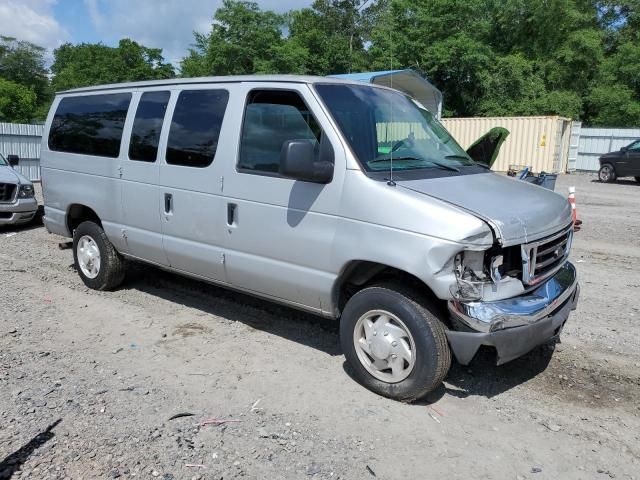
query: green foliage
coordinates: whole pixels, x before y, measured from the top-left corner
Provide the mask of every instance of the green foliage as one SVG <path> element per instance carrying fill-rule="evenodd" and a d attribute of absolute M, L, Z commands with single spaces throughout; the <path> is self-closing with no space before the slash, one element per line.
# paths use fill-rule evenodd
<path fill-rule="evenodd" d="M 368 66 L 368 55 L 364 47 L 367 26 L 367 11 L 362 12 L 367 2 L 361 0 L 315 0 L 311 7 L 292 12 L 288 26 L 289 30 L 289 42 L 300 46 L 308 51 L 308 64 L 306 70 L 317 75 L 335 74 L 366 70 Z"/>
<path fill-rule="evenodd" d="M 169 64 L 164 62 L 161 49 L 148 48 L 128 39 L 122 39 L 117 47 L 109 47 L 102 44 L 88 44 L 84 43 L 79 45 L 65 44 L 54 51 L 54 62 L 50 70 L 54 74 L 52 85 L 55 91 L 59 91 L 84 86 L 142 80 L 148 80 L 170 78 L 174 76 L 174 68 Z"/>
<path fill-rule="evenodd" d="M 237 75 L 241 74 L 291 72 L 291 68 L 295 68 L 298 61 L 306 56 L 306 52 L 295 46 L 287 46 L 281 32 L 285 22 L 285 18 L 270 11 L 261 11 L 256 2 L 224 0 L 223 6 L 215 12 L 211 33 L 207 34 L 195 34 L 195 43 L 189 54 L 182 62 L 181 68 L 183 76 L 224 75 Z"/>
<path fill-rule="evenodd" d="M 265 73 L 282 73 L 326 75 L 330 73 L 341 73 L 368 69 L 368 55 L 364 47 L 365 16 L 362 11 L 365 3 L 360 0 L 316 0 L 311 7 L 281 15 L 261 10 L 255 2 L 225 0 L 222 7 L 215 12 L 211 31 L 207 34 L 195 33 L 195 42 L 188 55 L 182 60 L 181 71 L 183 76 L 223 75 Z"/>
<path fill-rule="evenodd" d="M 640 102 L 632 90 L 623 85 L 617 84 L 594 87 L 587 98 L 589 108 L 593 113 L 591 117 L 591 123 L 600 126 L 604 125 L 615 127 L 636 126 L 640 125 Z"/>
<path fill-rule="evenodd" d="M 0 36 L 0 96 L 0 115 L 3 121 L 17 122 L 28 121 L 39 117 L 37 108 L 42 105 L 48 105 L 51 96 L 44 58 L 45 50 L 41 47 L 25 41 L 19 41 L 12 37 Z"/>
<path fill-rule="evenodd" d="M 0 78 L 0 121 L 9 122 L 25 123 L 31 121 L 37 104 L 37 96 L 33 89 L 19 84 L 12 81 Z"/>
<path fill-rule="evenodd" d="M 180 65 L 182 76 L 282 73 L 326 75 L 334 73 L 413 68 L 426 75 L 444 94 L 445 115 L 458 116 L 560 115 L 582 120 L 589 126 L 640 126 L 640 0 L 315 0 L 311 6 L 281 14 L 262 9 L 253 1 L 223 0 L 222 6 L 213 12 L 210 32 L 194 34 L 194 43 Z M 9 37 L 0 37 L 0 113 L 5 120 L 44 118 L 53 91 L 88 85 L 174 77 L 174 68 L 163 59 L 161 49 L 149 48 L 124 38 L 115 49 L 102 44 L 66 44 L 55 50 L 50 82 L 41 47 Z"/>
<path fill-rule="evenodd" d="M 523 0 L 380 0 L 378 4 L 384 11 L 372 28 L 369 39 L 372 43 L 368 51 L 374 68 L 381 69 L 413 67 L 422 71 L 444 94 L 445 115 L 458 116 L 499 115 L 562 115 L 602 126 L 635 126 L 639 124 L 636 111 L 640 96 L 640 1 L 554 0 L 539 1 Z"/>

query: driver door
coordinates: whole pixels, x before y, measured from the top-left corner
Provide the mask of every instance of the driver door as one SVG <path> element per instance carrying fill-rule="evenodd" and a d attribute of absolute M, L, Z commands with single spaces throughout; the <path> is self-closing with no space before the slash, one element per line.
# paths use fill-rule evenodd
<path fill-rule="evenodd" d="M 627 151 L 628 159 L 629 164 L 628 164 L 630 171 L 630 175 L 636 177 L 640 177 L 640 139 L 629 146 Z"/>
<path fill-rule="evenodd" d="M 332 255 L 333 241 L 336 230 L 345 167 L 339 141 L 326 117 L 306 85 L 292 83 L 288 85 L 252 82 L 243 85 L 244 104 L 243 119 L 238 118 L 236 140 L 232 144 L 239 145 L 237 162 L 227 162 L 224 185 L 226 220 L 225 249 L 228 280 L 233 286 L 324 312 L 328 307 L 331 300 L 318 292 L 330 292 L 335 275 L 327 271 L 327 264 Z M 288 179 L 279 174 L 280 155 L 283 143 L 289 140 L 304 139 L 313 142 L 322 142 L 324 135 L 334 148 L 336 161 L 333 180 L 326 185 Z"/>

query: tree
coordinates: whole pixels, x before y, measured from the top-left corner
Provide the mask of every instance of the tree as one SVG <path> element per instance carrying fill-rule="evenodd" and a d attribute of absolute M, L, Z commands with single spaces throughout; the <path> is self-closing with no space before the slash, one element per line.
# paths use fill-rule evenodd
<path fill-rule="evenodd" d="M 0 77 L 32 90 L 36 95 L 38 103 L 48 102 L 50 98 L 49 84 L 44 60 L 45 49 L 32 43 L 18 40 L 12 37 L 0 36 Z"/>
<path fill-rule="evenodd" d="M 315 0 L 311 7 L 291 12 L 288 25 L 289 33 L 288 42 L 293 43 L 308 51 L 307 66 L 306 70 L 314 74 L 323 75 L 334 73 L 347 73 L 366 69 L 368 64 L 368 55 L 364 46 L 370 10 L 364 9 L 369 2 L 365 0 Z"/>
<path fill-rule="evenodd" d="M 389 0 L 371 32 L 370 52 L 374 69 L 413 68 L 424 72 L 430 80 L 443 91 L 446 115 L 470 116 L 477 113 L 477 103 L 482 95 L 482 79 L 495 60 L 495 54 L 486 41 L 488 27 L 483 9 L 485 2 L 478 0 L 435 0 L 427 2 L 415 2 L 411 0 Z"/>
<path fill-rule="evenodd" d="M 27 123 L 31 121 L 37 104 L 37 96 L 33 89 L 5 79 L 0 78 L 0 121 L 7 122 Z"/>
<path fill-rule="evenodd" d="M 307 55 L 306 50 L 298 45 L 288 45 L 282 35 L 282 30 L 285 24 L 285 17 L 270 11 L 262 11 L 256 2 L 224 0 L 222 7 L 215 11 L 211 32 L 207 34 L 195 33 L 195 42 L 188 55 L 181 63 L 181 71 L 183 76 L 223 75 L 234 75 L 260 73 L 303 73 Z"/>
<path fill-rule="evenodd" d="M 607 94 L 606 98 L 620 106 L 626 101 L 639 101 L 640 41 L 640 1 L 550 0 L 535 2 L 528 0 L 379 0 L 373 8 L 379 12 L 371 29 L 369 55 L 372 59 L 373 69 L 414 68 L 423 72 L 444 94 L 445 115 L 469 116 L 482 115 L 560 115 L 579 118 L 588 123 L 612 116 L 611 110 L 606 116 L 599 115 L 599 109 L 605 108 L 603 91 L 595 87 L 604 87 L 618 93 Z M 627 122 L 633 118 L 634 106 L 622 109 Z"/>
<path fill-rule="evenodd" d="M 111 47 L 101 44 L 89 44 L 85 43 L 77 45 L 65 44 L 54 51 L 54 60 L 51 70 L 53 74 L 52 86 L 57 91 L 84 86 L 131 81 L 172 78 L 175 74 L 172 64 L 165 63 L 161 49 L 148 48 L 128 39 L 124 39 L 119 42 L 118 47 Z"/>

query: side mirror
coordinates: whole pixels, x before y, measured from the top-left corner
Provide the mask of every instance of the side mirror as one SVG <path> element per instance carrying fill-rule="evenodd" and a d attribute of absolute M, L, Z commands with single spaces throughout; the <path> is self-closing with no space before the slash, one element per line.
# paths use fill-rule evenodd
<path fill-rule="evenodd" d="M 619 150 L 623 153 L 626 153 L 628 151 L 628 147 L 626 145 L 625 147 L 623 147 Z"/>
<path fill-rule="evenodd" d="M 308 182 L 324 184 L 328 183 L 332 180 L 334 167 L 333 160 L 333 151 L 329 142 L 321 142 L 319 159 L 316 159 L 316 152 L 313 144 L 306 140 L 287 140 L 283 145 L 281 150 L 279 172 L 282 176 L 293 179 Z"/>
<path fill-rule="evenodd" d="M 7 158 L 8 161 L 10 166 L 13 167 L 18 166 L 19 162 L 19 156 L 14 154 L 10 155 L 8 155 Z"/>

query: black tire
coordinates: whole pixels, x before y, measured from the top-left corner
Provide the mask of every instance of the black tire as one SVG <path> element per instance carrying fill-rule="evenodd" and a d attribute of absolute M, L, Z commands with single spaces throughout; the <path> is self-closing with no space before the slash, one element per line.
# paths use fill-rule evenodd
<path fill-rule="evenodd" d="M 347 303 L 340 320 L 340 339 L 343 352 L 353 371 L 353 375 L 358 382 L 370 390 L 383 396 L 401 401 L 410 402 L 421 398 L 441 385 L 449 370 L 451 363 L 451 353 L 448 345 L 445 326 L 430 310 L 427 302 L 419 300 L 419 295 L 401 285 L 391 284 L 385 284 L 366 288 L 356 293 Z M 354 331 L 360 318 L 367 313 L 375 310 L 384 310 L 398 317 L 410 332 L 415 345 L 415 362 L 410 374 L 398 383 L 388 383 L 373 376 L 365 367 L 358 356 L 354 343 Z"/>
<path fill-rule="evenodd" d="M 112 290 L 119 286 L 123 281 L 125 276 L 125 261 L 108 239 L 102 227 L 95 223 L 90 221 L 85 221 L 76 228 L 73 235 L 73 252 L 75 268 L 85 285 L 91 289 L 103 291 L 106 290 Z M 100 267 L 97 276 L 94 278 L 87 277 L 81 268 L 78 259 L 78 241 L 85 236 L 90 237 L 96 244 L 100 253 Z"/>
<path fill-rule="evenodd" d="M 635 178 L 636 182 L 640 183 L 640 176 L 635 176 L 637 177 L 633 177 Z"/>
<path fill-rule="evenodd" d="M 614 167 L 609 163 L 605 163 L 600 167 L 598 174 L 598 178 L 601 182 L 606 183 L 610 183 L 615 181 L 617 177 Z"/>

